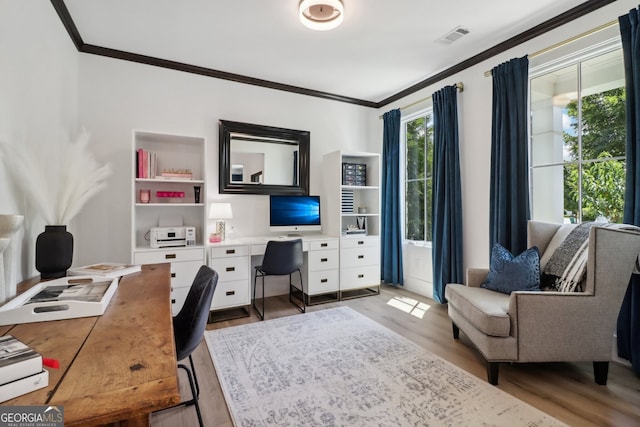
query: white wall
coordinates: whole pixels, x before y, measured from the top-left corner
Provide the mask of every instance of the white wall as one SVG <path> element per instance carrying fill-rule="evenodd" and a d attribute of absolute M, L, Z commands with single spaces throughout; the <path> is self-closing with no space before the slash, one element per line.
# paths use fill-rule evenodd
<path fill-rule="evenodd" d="M 130 260 L 131 195 L 132 129 L 206 137 L 207 158 L 207 187 L 206 202 L 225 200 L 232 203 L 234 218 L 227 221 L 227 237 L 235 237 L 268 234 L 268 197 L 259 195 L 218 195 L 218 120 L 222 119 L 311 131 L 310 190 L 311 194 L 322 194 L 322 157 L 325 153 L 339 149 L 360 151 L 379 148 L 370 144 L 368 119 L 374 110 L 363 107 L 231 82 L 138 64 L 90 55 L 81 55 L 79 78 L 79 123 L 91 132 L 95 151 L 98 156 L 112 163 L 116 172 L 110 179 L 108 190 L 88 204 L 82 213 L 75 236 L 77 243 L 74 264 L 81 264 L 104 260 L 126 262 Z M 231 226 L 236 232 L 229 233 Z"/>
<path fill-rule="evenodd" d="M 77 133 L 77 110 L 78 54 L 50 3 L 39 0 L 0 0 L 0 140 L 15 144 L 29 144 L 35 146 L 46 144 L 55 135 L 65 132 L 73 135 Z M 36 274 L 34 265 L 35 253 L 35 239 L 44 229 L 44 222 L 35 216 L 35 212 L 29 210 L 19 192 L 15 190 L 14 182 L 8 177 L 4 161 L 0 166 L 0 214 L 25 214 L 25 228 L 21 234 L 22 248 L 18 266 L 19 271 L 16 277 L 18 281 Z"/>
<path fill-rule="evenodd" d="M 619 0 L 594 12 L 468 69 L 389 105 L 372 114 L 378 116 L 390 110 L 411 104 L 430 95 L 445 86 L 460 82 L 464 82 L 464 92 L 458 95 L 458 107 L 462 188 L 463 228 L 463 256 L 465 269 L 470 266 L 477 267 L 487 267 L 489 263 L 489 219 L 491 124 L 492 81 L 490 77 L 485 77 L 484 73 L 503 62 L 541 50 L 614 20 L 637 6 L 636 0 Z M 432 296 L 431 279 L 431 247 L 404 246 L 404 271 L 407 289 L 426 296 Z M 372 125 L 373 140 L 382 140 L 382 119 Z M 552 59 L 554 52 L 545 55 L 546 59 Z M 415 112 L 418 106 L 402 113 Z M 598 39 L 598 35 L 590 37 Z"/>

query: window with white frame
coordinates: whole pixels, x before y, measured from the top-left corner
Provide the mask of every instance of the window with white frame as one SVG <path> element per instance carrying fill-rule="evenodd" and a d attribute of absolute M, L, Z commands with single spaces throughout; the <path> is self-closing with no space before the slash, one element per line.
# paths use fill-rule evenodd
<path fill-rule="evenodd" d="M 583 53 L 578 57 L 555 62 L 555 66 L 539 67 L 538 71 L 530 73 L 530 105 L 531 119 L 530 164 L 532 215 L 533 219 L 558 223 L 565 222 L 578 222 L 604 219 L 614 222 L 622 222 L 625 181 L 625 96 L 623 55 L 618 42 L 606 48 L 599 47 L 597 51 Z"/>
<path fill-rule="evenodd" d="M 404 240 L 419 242 L 430 242 L 432 235 L 432 218 L 433 144 L 433 123 L 431 110 L 425 110 L 402 119 L 401 134 L 401 141 L 403 145 L 404 181 Z"/>

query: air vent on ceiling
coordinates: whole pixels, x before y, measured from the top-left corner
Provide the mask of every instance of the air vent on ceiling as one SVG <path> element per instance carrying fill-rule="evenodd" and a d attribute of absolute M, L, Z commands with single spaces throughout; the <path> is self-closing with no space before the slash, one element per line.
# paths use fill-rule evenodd
<path fill-rule="evenodd" d="M 437 41 L 439 41 L 448 44 L 452 43 L 462 37 L 468 34 L 469 30 L 460 26 L 459 26 L 454 29 L 446 34 Z"/>

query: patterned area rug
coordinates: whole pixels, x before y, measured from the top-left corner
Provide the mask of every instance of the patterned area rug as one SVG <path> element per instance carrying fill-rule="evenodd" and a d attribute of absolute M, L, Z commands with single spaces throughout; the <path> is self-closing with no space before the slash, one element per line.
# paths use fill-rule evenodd
<path fill-rule="evenodd" d="M 440 358 L 346 306 L 205 332 L 205 338 L 235 426 L 351 426 L 563 426 L 561 422 Z"/>

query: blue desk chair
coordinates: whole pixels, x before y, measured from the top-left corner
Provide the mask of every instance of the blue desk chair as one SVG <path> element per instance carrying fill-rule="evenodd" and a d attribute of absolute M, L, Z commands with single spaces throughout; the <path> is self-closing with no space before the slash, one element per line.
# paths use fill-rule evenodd
<path fill-rule="evenodd" d="M 193 352 L 201 342 L 203 338 L 214 293 L 218 280 L 218 273 L 204 265 L 199 269 L 187 295 L 185 302 L 179 313 L 173 317 L 173 324 L 177 361 L 189 358 L 191 369 L 179 362 L 178 367 L 184 370 L 187 374 L 192 395 L 192 398 L 172 407 L 194 405 L 195 407 L 200 427 L 204 427 L 198 402 L 199 394 L 199 387 L 192 357 Z"/>
<path fill-rule="evenodd" d="M 265 306 L 265 299 L 264 284 L 266 276 L 281 275 L 289 275 L 289 299 L 303 314 L 306 310 L 303 281 L 301 270 L 303 263 L 303 252 L 302 239 L 294 239 L 296 240 L 274 241 L 268 241 L 261 266 L 256 266 L 256 273 L 254 279 L 252 304 L 259 316 L 261 320 L 264 320 Z M 259 310 L 256 304 L 256 284 L 258 277 L 261 277 L 262 283 L 262 311 Z M 299 288 L 293 284 L 292 275 L 296 270 L 299 274 L 300 280 L 300 286 Z M 301 302 L 301 304 L 297 303 L 295 299 Z"/>

